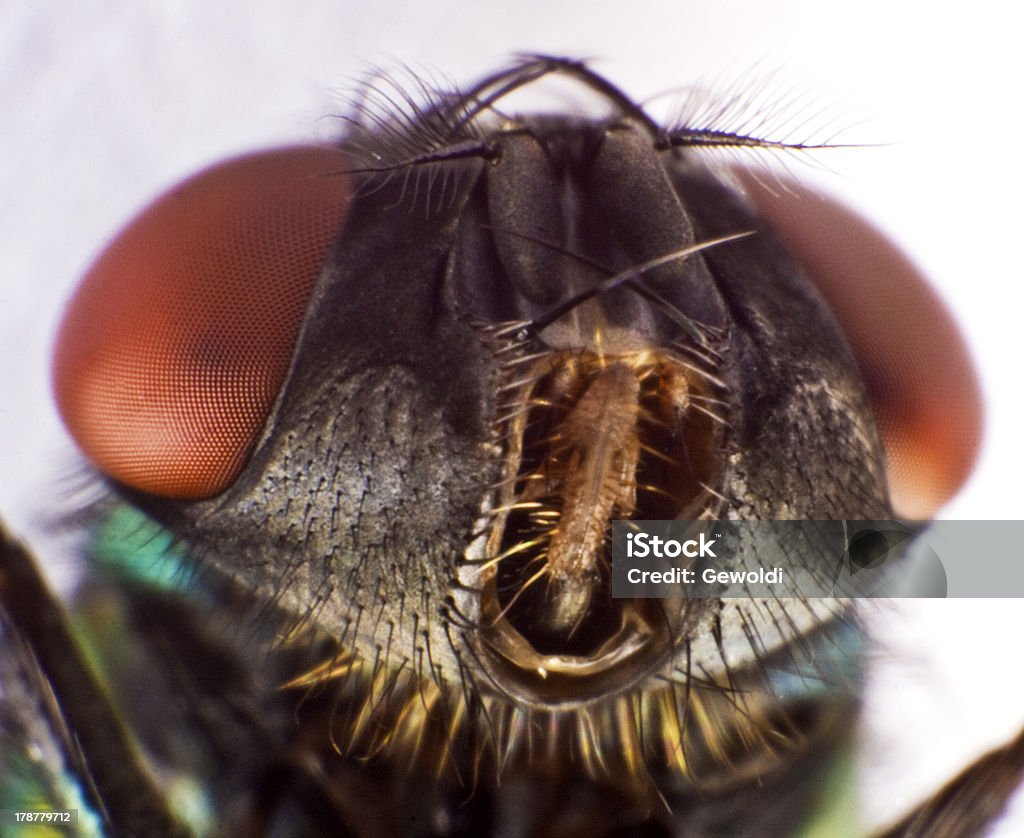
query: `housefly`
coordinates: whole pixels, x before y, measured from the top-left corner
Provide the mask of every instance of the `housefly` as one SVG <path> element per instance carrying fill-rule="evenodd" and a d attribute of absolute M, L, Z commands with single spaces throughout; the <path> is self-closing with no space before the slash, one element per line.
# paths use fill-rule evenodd
<path fill-rule="evenodd" d="M 90 570 L 68 613 L 46 590 L 27 551 L 6 538 L 0 570 L 5 655 L 1 664 L 4 829 L 115 835 L 797 835 L 836 803 L 857 711 L 866 639 L 851 601 L 829 597 L 621 599 L 611 596 L 610 536 L 612 520 L 893 519 L 885 456 L 864 374 L 835 313 L 737 180 L 709 163 L 708 148 L 791 148 L 757 137 L 685 124 L 661 126 L 612 83 L 579 61 L 531 55 L 458 94 L 372 82 L 335 147 L 277 149 L 228 161 L 195 176 L 151 204 L 100 256 L 69 303 L 54 352 L 54 391 L 65 423 L 105 487 L 80 514 Z M 889 834 L 972 835 L 993 818 L 1019 775 L 1020 741 L 970 767 Z M 564 78 L 595 101 L 595 113 L 515 115 L 506 107 L 513 93 Z"/>

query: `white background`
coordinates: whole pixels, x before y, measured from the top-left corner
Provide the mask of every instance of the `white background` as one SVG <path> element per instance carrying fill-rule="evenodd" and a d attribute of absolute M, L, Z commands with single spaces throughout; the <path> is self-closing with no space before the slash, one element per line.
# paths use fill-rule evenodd
<path fill-rule="evenodd" d="M 897 240 L 935 282 L 967 336 L 981 374 L 988 412 L 985 449 L 974 478 L 942 515 L 953 518 L 1021 518 L 1019 479 L 1024 467 L 1020 358 L 1022 292 L 1020 191 L 1022 184 L 1019 25 L 996 0 L 956 3 L 867 0 L 844 5 L 820 0 L 635 2 L 526 0 L 505 4 L 493 2 L 272 2 L 265 0 L 64 3 L 6 0 L 0 17 L 0 507 L 16 529 L 41 544 L 37 516 L 53 509 L 55 477 L 72 457 L 48 398 L 47 354 L 63 299 L 109 235 L 153 194 L 209 162 L 255 147 L 332 135 L 338 125 L 323 115 L 344 110 L 339 96 L 369 64 L 425 67 L 464 84 L 505 63 L 513 51 L 543 51 L 595 59 L 595 66 L 639 99 L 691 82 L 742 79 L 764 67 L 781 68 L 811 94 L 827 92 L 838 120 L 873 117 L 857 137 L 892 144 L 822 159 L 837 172 L 827 183 Z M 1019 601 L 945 602 L 905 605 L 880 623 L 879 674 L 867 708 L 866 796 L 879 815 L 893 814 L 982 748 L 993 745 L 1022 724 Z M 809 166 L 802 176 L 819 180 L 827 176 Z"/>

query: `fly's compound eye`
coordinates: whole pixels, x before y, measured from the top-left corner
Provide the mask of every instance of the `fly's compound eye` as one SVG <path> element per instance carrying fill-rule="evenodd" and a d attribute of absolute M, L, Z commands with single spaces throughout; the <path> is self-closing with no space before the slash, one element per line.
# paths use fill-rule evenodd
<path fill-rule="evenodd" d="M 351 197 L 341 155 L 335 150 L 296 146 L 249 155 L 214 166 L 167 192 L 139 215 L 100 255 L 69 303 L 58 334 L 53 365 L 55 397 L 64 422 L 86 456 L 103 472 L 129 487 L 170 498 L 195 499 L 218 495 L 234 481 L 259 437 L 286 376 L 312 290 L 346 214 Z"/>

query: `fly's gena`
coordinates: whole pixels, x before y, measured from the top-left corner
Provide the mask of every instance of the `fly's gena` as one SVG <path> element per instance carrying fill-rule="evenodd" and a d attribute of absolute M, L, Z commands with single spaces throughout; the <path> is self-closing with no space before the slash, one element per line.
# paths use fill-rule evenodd
<path fill-rule="evenodd" d="M 80 834 L 648 836 L 797 835 L 830 800 L 856 714 L 865 639 L 849 601 L 821 599 L 612 599 L 608 541 L 612 519 L 891 519 L 882 448 L 856 362 L 830 309 L 742 192 L 705 161 L 703 147 L 773 146 L 758 138 L 684 126 L 662 128 L 614 85 L 577 61 L 533 56 L 457 95 L 371 85 L 337 147 L 279 149 L 226 162 L 191 179 L 149 206 L 100 257 L 69 304 L 55 351 L 55 394 L 66 424 L 110 491 L 87 509 L 89 573 L 69 616 L 45 591 L 26 551 L 5 541 L 0 589 L 5 610 L 0 719 L 5 755 L 0 807 L 12 811 L 78 808 Z M 889 834 L 978 834 L 1008 793 L 979 791 L 1014 754 L 1011 747 L 968 771 Z M 558 75 L 573 80 L 607 111 L 600 116 L 512 116 L 503 109 L 510 94 Z M 952 814 L 948 796 L 971 787 Z"/>

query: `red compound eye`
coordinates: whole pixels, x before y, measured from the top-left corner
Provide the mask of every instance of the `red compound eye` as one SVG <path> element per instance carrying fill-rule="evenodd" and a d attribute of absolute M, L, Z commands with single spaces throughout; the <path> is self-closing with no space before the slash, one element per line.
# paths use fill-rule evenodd
<path fill-rule="evenodd" d="M 759 178 L 749 175 L 742 178 L 753 199 L 809 273 L 835 313 L 850 342 L 871 399 L 887 455 L 890 489 L 897 513 L 908 518 L 928 518 L 955 494 L 970 473 L 979 450 L 983 425 L 983 405 L 978 381 L 966 346 L 947 310 L 912 263 L 865 220 L 834 200 L 789 180 L 780 188 L 768 188 Z"/>
<path fill-rule="evenodd" d="M 58 334 L 53 365 L 55 395 L 63 420 L 85 454 L 104 473 L 133 488 L 167 497 L 197 499 L 221 493 L 238 475 L 261 432 L 286 375 L 312 289 L 348 209 L 351 194 L 339 151 L 297 146 L 260 153 L 218 164 L 175 187 L 142 212 L 101 254 L 70 301 Z"/>

